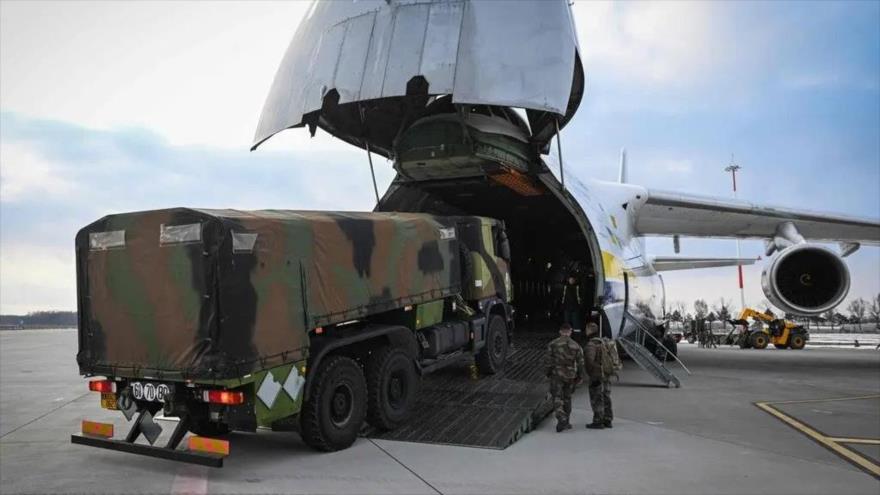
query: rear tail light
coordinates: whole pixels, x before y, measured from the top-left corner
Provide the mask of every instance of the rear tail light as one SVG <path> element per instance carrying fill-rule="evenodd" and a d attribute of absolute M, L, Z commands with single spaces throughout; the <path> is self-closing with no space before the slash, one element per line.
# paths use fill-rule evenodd
<path fill-rule="evenodd" d="M 244 393 L 240 391 L 210 390 L 205 390 L 203 393 L 203 400 L 208 403 L 230 405 L 239 405 L 244 403 Z"/>
<path fill-rule="evenodd" d="M 108 380 L 93 380 L 89 382 L 89 390 L 91 391 L 105 393 L 114 393 L 116 390 L 115 382 Z"/>

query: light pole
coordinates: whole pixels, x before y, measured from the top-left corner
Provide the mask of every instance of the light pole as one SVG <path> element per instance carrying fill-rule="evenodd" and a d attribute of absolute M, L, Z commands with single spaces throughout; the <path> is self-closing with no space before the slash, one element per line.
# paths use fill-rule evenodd
<path fill-rule="evenodd" d="M 724 170 L 731 173 L 732 177 L 733 193 L 734 199 L 737 199 L 736 172 L 742 168 L 734 162 L 734 158 L 732 153 L 731 158 L 731 163 Z M 737 264 L 738 276 L 738 280 L 741 302 L 741 310 L 745 308 L 744 289 L 742 265 Z M 736 255 L 738 259 L 741 257 L 740 246 L 740 241 L 738 237 L 736 240 Z"/>

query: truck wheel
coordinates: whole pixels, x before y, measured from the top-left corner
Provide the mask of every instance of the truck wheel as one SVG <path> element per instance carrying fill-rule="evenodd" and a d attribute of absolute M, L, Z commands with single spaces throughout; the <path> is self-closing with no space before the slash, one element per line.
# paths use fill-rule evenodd
<path fill-rule="evenodd" d="M 301 435 L 306 444 L 317 450 L 324 451 L 335 451 L 347 448 L 354 442 L 364 421 L 367 397 L 365 380 L 361 368 L 353 359 L 338 355 L 329 357 L 321 364 L 314 377 L 314 385 L 309 398 L 303 405 L 301 413 Z"/>
<path fill-rule="evenodd" d="M 391 430 L 403 424 L 408 418 L 415 400 L 419 385 L 419 380 L 413 361 L 403 349 L 395 347 L 382 347 L 372 354 L 367 366 L 367 382 L 368 394 L 367 421 L 376 428 L 387 430 Z"/>
<path fill-rule="evenodd" d="M 481 374 L 493 375 L 502 369 L 507 356 L 508 350 L 508 340 L 506 323 L 503 318 L 497 315 L 493 315 L 490 319 L 486 339 L 486 346 L 476 355 L 476 364 Z"/>
<path fill-rule="evenodd" d="M 792 335 L 789 339 L 789 347 L 794 350 L 799 350 L 804 348 L 806 342 L 804 336 L 799 334 L 795 334 L 797 335 Z"/>
<path fill-rule="evenodd" d="M 762 333 L 757 333 L 752 336 L 751 341 L 752 346 L 756 349 L 765 349 L 769 343 L 766 335 Z"/>
<path fill-rule="evenodd" d="M 204 419 L 202 420 L 193 420 L 189 428 L 190 432 L 198 436 L 209 437 L 218 437 L 223 436 L 229 433 L 230 429 L 228 425 L 209 421 Z"/>

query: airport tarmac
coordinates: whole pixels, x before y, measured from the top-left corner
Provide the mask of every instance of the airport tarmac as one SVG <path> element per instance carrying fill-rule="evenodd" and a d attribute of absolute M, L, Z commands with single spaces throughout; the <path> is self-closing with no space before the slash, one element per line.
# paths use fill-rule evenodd
<path fill-rule="evenodd" d="M 683 344 L 679 354 L 693 375 L 672 366 L 682 380 L 682 389 L 658 388 L 649 375 L 629 360 L 613 392 L 616 417 L 613 430 L 591 431 L 582 427 L 591 417 L 584 387 L 574 395 L 573 429 L 557 435 L 551 418 L 506 450 L 496 450 L 361 439 L 349 450 L 327 454 L 314 453 L 292 433 L 231 434 L 231 454 L 222 470 L 69 444 L 70 433 L 78 433 L 81 418 L 116 422 L 117 437 L 126 430 L 123 415 L 100 409 L 97 394 L 88 392 L 85 380 L 78 376 L 75 360 L 76 332 L 71 330 L 0 331 L 0 493 L 626 493 L 880 493 L 880 476 L 871 476 L 871 469 L 880 470 L 880 432 L 880 351 L 869 349 L 808 348 L 801 351 L 709 349 Z"/>

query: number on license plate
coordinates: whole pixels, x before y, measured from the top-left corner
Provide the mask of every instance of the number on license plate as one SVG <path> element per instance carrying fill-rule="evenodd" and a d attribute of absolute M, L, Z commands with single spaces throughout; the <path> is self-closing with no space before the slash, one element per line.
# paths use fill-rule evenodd
<path fill-rule="evenodd" d="M 166 399 L 171 395 L 171 390 L 169 386 L 165 384 L 156 384 L 148 382 L 131 382 L 131 389 L 134 399 L 152 402 L 160 402 L 164 403 Z"/>
<path fill-rule="evenodd" d="M 101 393 L 101 407 L 106 409 L 113 410 L 118 410 L 117 399 L 116 395 L 113 393 Z"/>

